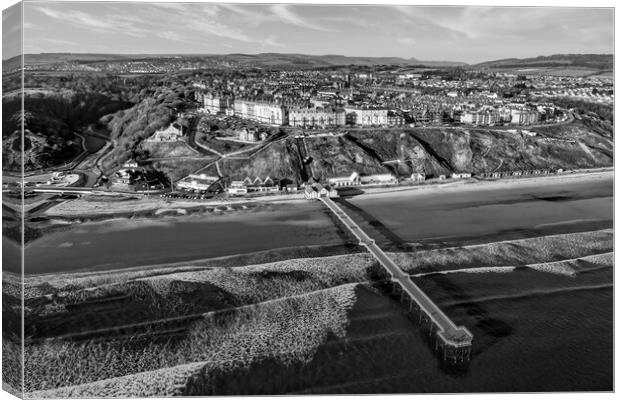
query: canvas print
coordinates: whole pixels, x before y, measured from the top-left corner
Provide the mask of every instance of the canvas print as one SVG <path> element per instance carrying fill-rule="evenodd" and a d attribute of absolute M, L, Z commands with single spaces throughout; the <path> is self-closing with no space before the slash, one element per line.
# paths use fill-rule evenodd
<path fill-rule="evenodd" d="M 2 388 L 20 398 L 166 397 L 177 396 L 531 392 L 613 392 L 613 316 L 614 8 L 219 3 L 22 1 L 3 10 L 2 95 Z"/>

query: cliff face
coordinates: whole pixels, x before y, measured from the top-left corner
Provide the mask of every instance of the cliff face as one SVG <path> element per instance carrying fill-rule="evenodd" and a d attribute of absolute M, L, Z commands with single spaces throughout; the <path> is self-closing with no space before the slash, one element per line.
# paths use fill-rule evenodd
<path fill-rule="evenodd" d="M 506 171 L 532 169 L 579 168 L 609 166 L 613 164 L 613 127 L 600 119 L 591 116 L 568 124 L 529 129 L 535 136 L 517 131 L 496 130 L 473 128 L 444 128 L 356 131 L 348 134 L 349 144 L 363 148 L 368 154 L 372 154 L 377 163 L 384 165 L 384 170 L 390 170 L 402 176 L 415 172 L 423 172 L 432 176 L 454 172 L 484 173 L 496 170 Z"/>
<path fill-rule="evenodd" d="M 219 162 L 222 175 L 233 180 L 242 180 L 249 176 L 252 179 L 259 177 L 264 179 L 268 176 L 275 179 L 279 179 L 286 178 L 300 183 L 304 181 L 303 176 L 302 162 L 300 158 L 298 147 L 293 138 L 287 138 L 273 143 L 259 151 L 247 156 L 236 158 L 228 158 Z"/>
<path fill-rule="evenodd" d="M 542 169 L 603 167 L 613 165 L 613 126 L 593 116 L 587 116 L 567 124 L 527 129 L 527 132 L 473 128 L 420 128 L 354 130 L 340 136 L 296 138 L 291 137 L 275 142 L 253 155 L 243 158 L 223 160 L 220 164 L 223 175 L 236 180 L 251 177 L 287 178 L 297 182 L 305 182 L 311 175 L 323 181 L 330 177 L 350 175 L 353 171 L 363 174 L 391 173 L 401 177 L 408 177 L 414 172 L 424 172 L 429 178 L 459 172 L 478 174 L 485 172 Z"/>

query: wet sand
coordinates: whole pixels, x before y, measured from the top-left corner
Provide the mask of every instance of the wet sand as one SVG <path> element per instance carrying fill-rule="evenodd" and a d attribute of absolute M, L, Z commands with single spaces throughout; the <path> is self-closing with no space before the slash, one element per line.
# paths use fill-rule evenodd
<path fill-rule="evenodd" d="M 343 200 L 357 222 L 381 243 L 438 243 L 445 244 L 466 241 L 495 241 L 504 239 L 543 235 L 552 233 L 599 229 L 611 227 L 613 223 L 613 172 L 601 172 L 580 175 L 455 185 L 441 188 L 421 188 L 414 190 L 365 194 Z"/>
<path fill-rule="evenodd" d="M 157 219 L 145 219 L 131 220 L 121 219 L 75 225 L 68 229 L 46 235 L 28 244 L 25 249 L 26 274 L 58 272 L 91 268 L 118 268 L 202 259 L 296 246 L 341 244 L 345 241 L 319 202 L 302 202 L 294 205 L 282 204 L 264 209 L 218 215 L 214 214 L 205 216 L 195 215 Z"/>

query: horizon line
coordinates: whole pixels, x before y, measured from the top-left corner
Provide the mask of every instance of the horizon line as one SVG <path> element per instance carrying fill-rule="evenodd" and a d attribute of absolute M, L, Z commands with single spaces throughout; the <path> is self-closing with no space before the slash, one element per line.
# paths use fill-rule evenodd
<path fill-rule="evenodd" d="M 263 54 L 296 55 L 310 56 L 319 57 L 336 56 L 352 58 L 367 58 L 371 59 L 392 58 L 399 58 L 405 60 L 413 60 L 421 62 L 443 62 L 460 63 L 468 65 L 474 65 L 486 62 L 495 61 L 508 60 L 513 59 L 518 60 L 541 57 L 549 57 L 559 55 L 605 55 L 614 56 L 614 53 L 564 53 L 540 54 L 535 56 L 523 57 L 515 57 L 491 59 L 484 61 L 473 63 L 455 60 L 421 60 L 415 57 L 395 56 L 367 56 L 359 55 L 329 54 L 296 53 L 278 52 L 271 52 L 249 53 L 240 52 L 224 53 L 198 53 L 194 52 L 188 53 L 133 53 L 117 52 L 113 53 L 99 52 L 78 52 L 59 51 L 55 52 L 26 53 L 1 60 L 4 62 L 17 57 L 32 55 L 48 55 L 59 54 L 82 55 L 106 55 L 111 56 L 115 55 L 132 56 L 219 56 L 242 55 L 255 56 Z"/>

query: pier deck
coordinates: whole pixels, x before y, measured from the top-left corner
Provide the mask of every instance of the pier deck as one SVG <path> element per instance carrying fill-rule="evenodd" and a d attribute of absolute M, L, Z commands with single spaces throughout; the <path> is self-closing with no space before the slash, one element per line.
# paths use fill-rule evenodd
<path fill-rule="evenodd" d="M 361 245 L 365 246 L 387 272 L 395 285 L 395 288 L 400 287 L 401 293 L 405 293 L 420 311 L 420 323 L 424 317 L 430 321 L 431 333 L 434 328 L 441 345 L 444 349 L 444 358 L 450 357 L 449 352 L 454 359 L 469 359 L 473 336 L 465 326 L 456 326 L 452 320 L 410 279 L 409 275 L 403 272 L 394 262 L 353 220 L 339 205 L 329 198 L 320 199 L 355 236 Z"/>

